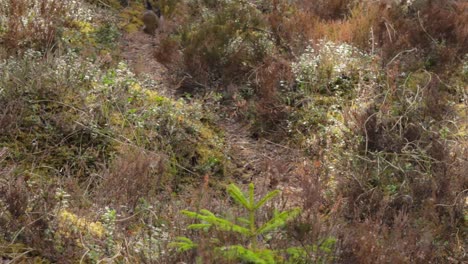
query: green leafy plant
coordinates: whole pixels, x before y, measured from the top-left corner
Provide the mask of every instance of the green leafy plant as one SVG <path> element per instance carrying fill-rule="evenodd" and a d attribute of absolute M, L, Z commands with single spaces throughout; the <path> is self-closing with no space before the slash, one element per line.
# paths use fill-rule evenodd
<path fill-rule="evenodd" d="M 336 245 L 337 239 L 333 237 L 328 237 L 321 240 L 315 245 L 305 245 L 301 247 L 290 247 L 286 249 L 286 253 L 288 256 L 288 263 L 300 264 L 305 263 L 315 263 L 313 264 L 322 263 L 333 263 L 334 258 L 333 255 L 333 249 Z"/>
<path fill-rule="evenodd" d="M 194 15 L 190 22 L 183 26 L 179 32 L 180 45 L 183 49 L 183 58 L 185 70 L 202 83 L 207 82 L 214 77 L 232 81 L 251 71 L 272 50 L 274 45 L 265 27 L 265 23 L 260 11 L 253 6 L 237 1 L 215 1 L 211 4 L 205 1 L 205 5 L 197 3 L 190 7 Z"/>
<path fill-rule="evenodd" d="M 280 194 L 279 190 L 272 191 L 256 202 L 254 196 L 254 183 L 249 184 L 249 191 L 248 195 L 244 194 L 235 184 L 230 184 L 227 188 L 227 192 L 238 205 L 247 211 L 246 217 L 239 217 L 236 222 L 220 217 L 218 217 L 209 210 L 203 209 L 198 212 L 183 210 L 182 213 L 187 216 L 202 221 L 199 223 L 188 225 L 188 229 L 208 231 L 213 228 L 220 231 L 237 233 L 248 240 L 247 246 L 239 245 L 219 245 L 214 248 L 215 252 L 226 258 L 240 260 L 252 263 L 276 263 L 277 252 L 273 250 L 265 249 L 262 245 L 261 237 L 284 226 L 288 220 L 295 218 L 300 213 L 300 209 L 296 208 L 281 212 L 275 212 L 272 218 L 268 221 L 262 224 L 258 223 L 256 216 L 262 206 L 267 202 Z M 178 237 L 176 241 L 172 245 L 178 248 L 179 251 L 187 251 L 195 248 L 199 245 L 186 237 Z"/>

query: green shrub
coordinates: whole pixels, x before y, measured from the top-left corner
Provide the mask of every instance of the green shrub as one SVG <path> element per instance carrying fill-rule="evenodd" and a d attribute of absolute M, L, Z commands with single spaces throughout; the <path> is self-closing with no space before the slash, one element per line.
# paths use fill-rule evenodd
<path fill-rule="evenodd" d="M 97 164 L 106 160 L 112 155 L 114 144 L 109 138 L 113 134 L 103 126 L 105 122 L 100 112 L 91 113 L 85 110 L 90 108 L 86 103 L 86 97 L 91 86 L 90 79 L 96 73 L 97 69 L 93 64 L 78 58 L 72 53 L 56 58 L 44 59 L 41 53 L 30 50 L 20 59 L 12 58 L 1 64 L 2 74 L 0 80 L 3 90 L 0 96 L 0 102 L 5 107 L 1 115 L 2 129 L 0 129 L 0 146 L 11 149 L 15 161 L 22 163 L 37 162 L 48 168 L 53 168 L 53 174 L 61 171 L 69 173 L 79 177 L 87 175 L 97 168 Z"/>
<path fill-rule="evenodd" d="M 198 78 L 205 83 L 213 78 L 224 78 L 228 80 L 233 80 L 241 77 L 250 70 L 262 60 L 272 47 L 272 43 L 269 39 L 268 35 L 263 29 L 265 28 L 260 12 L 254 7 L 246 3 L 233 1 L 222 1 L 211 7 L 207 7 L 194 6 L 195 13 L 192 16 L 199 18 L 193 20 L 193 22 L 186 24 L 180 32 L 180 42 L 182 47 L 186 69 L 189 73 Z"/>

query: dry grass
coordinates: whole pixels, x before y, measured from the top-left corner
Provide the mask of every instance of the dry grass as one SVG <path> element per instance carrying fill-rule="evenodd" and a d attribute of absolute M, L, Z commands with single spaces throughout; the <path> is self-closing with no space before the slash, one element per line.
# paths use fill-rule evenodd
<path fill-rule="evenodd" d="M 164 179 L 167 168 L 166 169 L 167 158 L 163 154 L 157 155 L 154 153 L 146 153 L 142 150 L 128 148 L 121 156 L 117 158 L 106 172 L 104 173 L 102 181 L 99 186 L 95 191 L 96 200 L 105 205 L 117 208 L 123 205 L 127 206 L 129 210 L 133 210 L 140 199 L 148 199 L 160 192 L 166 189 L 167 183 Z"/>
<path fill-rule="evenodd" d="M 13 53 L 18 50 L 30 47 L 47 51 L 53 48 L 57 44 L 60 28 L 65 24 L 64 14 L 68 11 L 64 1 L 53 0 L 33 1 L 19 0 L 12 1 L 8 0 L 6 6 L 8 7 L 7 14 L 7 30 L 3 36 L 5 46 Z M 31 14 L 32 10 L 35 13 Z"/>
<path fill-rule="evenodd" d="M 131 77 L 117 75 L 125 71 L 108 64 L 102 71 L 102 79 L 85 80 L 81 72 L 73 73 L 74 67 L 66 68 L 67 75 L 52 73 L 63 69 L 47 62 L 55 57 L 39 55 L 35 59 L 11 62 L 9 76 L 1 79 L 4 90 L 0 89 L 0 204 L 0 258 L 39 257 L 58 263 L 111 259 L 125 263 L 176 263 L 180 262 L 235 263 L 220 259 L 207 240 L 215 237 L 222 245 L 243 244 L 244 239 L 216 230 L 197 232 L 186 229 L 193 222 L 178 214 L 181 209 L 198 210 L 204 208 L 231 219 L 241 214 L 220 188 L 227 182 L 256 177 L 263 193 L 291 182 L 299 187 L 286 186 L 281 202 L 267 205 L 258 218 L 265 222 L 276 208 L 300 205 L 303 213 L 283 230 L 273 234 L 268 246 L 272 248 L 300 247 L 307 252 L 301 263 L 462 263 L 466 257 L 466 201 L 468 185 L 466 122 L 466 71 L 460 63 L 468 49 L 468 5 L 463 1 L 420 1 L 410 6 L 382 1 L 323 0 L 294 2 L 278 0 L 254 5 L 244 5 L 240 2 L 218 3 L 212 1 L 192 2 L 177 9 L 175 0 L 161 2 L 169 20 L 154 56 L 182 80 L 178 85 L 196 96 L 198 90 L 204 91 L 206 101 L 197 101 L 189 96 L 185 103 L 166 98 L 149 89 L 145 90 Z M 55 0 L 26 2 L 9 0 L 7 7 L 6 31 L 2 33 L 2 55 L 19 53 L 28 48 L 54 53 L 63 26 L 70 22 L 63 19 L 64 2 Z M 334 80 L 331 73 L 340 62 L 328 62 L 323 72 L 313 72 L 322 79 L 307 91 L 301 87 L 292 67 L 308 45 L 317 49 L 321 39 L 350 44 L 369 56 L 373 75 L 368 75 L 357 65 L 356 73 L 344 73 Z M 295 151 L 263 153 L 245 156 L 225 150 L 227 145 L 215 118 L 200 112 L 216 107 L 218 118 L 236 116 L 250 127 L 248 144 L 265 137 L 275 147 Z M 110 225 L 102 216 L 110 211 L 105 207 L 115 208 L 117 213 L 104 238 L 86 240 L 76 232 L 71 235 L 60 233 L 58 210 L 67 207 L 78 217 Z M 167 244 L 178 236 L 188 236 L 201 242 L 198 248 L 184 253 L 177 252 Z M 243 164 L 232 165 L 227 161 L 237 154 L 244 163 L 260 162 L 254 171 Z M 144 56 L 136 60 L 137 78 L 143 71 Z M 38 11 L 33 21 L 26 21 L 28 6 Z M 328 240 L 338 241 L 324 251 L 320 246 Z M 260 151 L 252 145 L 246 152 Z"/>

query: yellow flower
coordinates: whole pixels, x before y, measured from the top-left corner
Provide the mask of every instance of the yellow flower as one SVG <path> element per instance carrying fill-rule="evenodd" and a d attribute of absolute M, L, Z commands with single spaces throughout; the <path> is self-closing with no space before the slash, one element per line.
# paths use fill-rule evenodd
<path fill-rule="evenodd" d="M 87 22 L 81 21 L 77 21 L 76 23 L 80 30 L 80 32 L 86 34 L 94 32 L 95 30 L 91 24 Z"/>
<path fill-rule="evenodd" d="M 58 217 L 59 227 L 60 233 L 66 236 L 70 236 L 71 233 L 91 234 L 93 236 L 100 238 L 104 236 L 105 230 L 101 222 L 91 222 L 84 218 L 79 217 L 76 215 L 64 209 L 59 212 Z"/>
<path fill-rule="evenodd" d="M 136 92 L 137 92 L 142 90 L 142 88 L 139 83 L 135 82 L 130 86 L 130 90 Z"/>

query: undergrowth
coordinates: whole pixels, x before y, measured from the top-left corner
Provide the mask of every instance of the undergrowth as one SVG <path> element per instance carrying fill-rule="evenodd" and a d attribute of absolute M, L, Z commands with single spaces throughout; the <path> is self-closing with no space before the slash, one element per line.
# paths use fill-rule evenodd
<path fill-rule="evenodd" d="M 154 81 L 137 76 L 122 58 L 121 34 L 140 34 L 142 1 L 24 1 L 0 0 L 0 219 L 0 260 L 15 262 L 62 263 L 90 262 L 158 263 L 462 263 L 466 256 L 468 138 L 467 105 L 468 57 L 467 4 L 462 0 L 378 1 L 335 0 L 331 1 L 180 1 L 168 0 L 155 3 L 163 11 L 165 27 L 158 35 L 153 59 L 165 64 L 175 79 L 178 99 L 161 96 Z M 250 166 L 232 163 L 237 156 L 220 125 L 226 119 L 245 124 L 254 142 L 264 142 L 295 154 L 268 160 L 266 171 L 281 166 L 286 183 L 256 184 L 257 194 L 251 182 L 247 195 L 237 183 L 246 176 L 233 177 Z M 226 184 L 228 196 L 221 192 Z"/>

